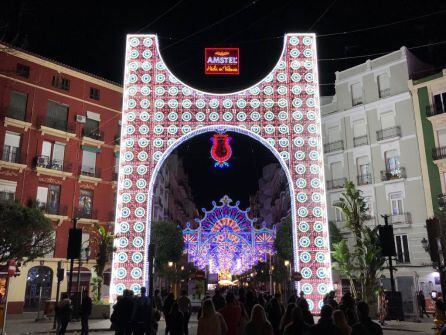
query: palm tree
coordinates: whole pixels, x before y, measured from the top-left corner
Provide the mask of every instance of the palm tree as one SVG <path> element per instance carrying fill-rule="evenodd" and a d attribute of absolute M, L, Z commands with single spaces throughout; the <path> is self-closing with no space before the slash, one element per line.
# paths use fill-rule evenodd
<path fill-rule="evenodd" d="M 95 225 L 96 235 L 95 240 L 97 248 L 96 258 L 96 264 L 94 267 L 96 272 L 97 278 L 94 284 L 96 291 L 95 297 L 97 301 L 101 301 L 101 292 L 103 281 L 103 276 L 105 268 L 110 259 L 112 254 L 114 250 L 113 245 L 114 235 L 106 230 L 105 227 L 100 225 L 96 223 Z"/>

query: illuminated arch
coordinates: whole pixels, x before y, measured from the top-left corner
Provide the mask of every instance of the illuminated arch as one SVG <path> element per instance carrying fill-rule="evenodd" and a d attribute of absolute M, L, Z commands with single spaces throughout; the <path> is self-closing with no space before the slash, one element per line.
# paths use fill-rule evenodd
<path fill-rule="evenodd" d="M 116 236 L 116 252 L 113 259 L 111 294 L 113 298 L 127 288 L 137 291 L 148 282 L 147 246 L 150 240 L 152 189 L 156 175 L 166 157 L 180 144 L 195 135 L 221 128 L 247 135 L 264 144 L 278 159 L 288 178 L 291 198 L 294 254 L 294 269 L 302 272 L 304 278 L 299 287 L 307 294 L 312 311 L 318 311 L 322 302 L 322 296 L 332 287 L 325 191 L 319 100 L 315 34 L 287 34 L 284 38 L 284 44 L 281 56 L 273 70 L 261 81 L 246 89 L 231 93 L 214 94 L 197 90 L 178 80 L 166 66 L 159 51 L 158 41 L 155 35 L 127 35 L 121 139 L 121 145 L 115 232 Z"/>

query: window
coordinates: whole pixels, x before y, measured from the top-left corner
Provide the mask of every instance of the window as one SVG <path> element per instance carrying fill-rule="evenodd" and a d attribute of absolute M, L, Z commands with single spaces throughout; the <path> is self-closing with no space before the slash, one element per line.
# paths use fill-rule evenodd
<path fill-rule="evenodd" d="M 388 74 L 382 74 L 377 77 L 377 78 L 379 94 L 379 97 L 382 98 L 389 96 L 390 96 L 390 83 Z"/>
<path fill-rule="evenodd" d="M 17 63 L 16 68 L 16 73 L 17 75 L 25 78 L 29 78 L 30 68 L 29 66 L 23 64 Z"/>
<path fill-rule="evenodd" d="M 389 196 L 391 204 L 391 212 L 392 216 L 398 215 L 402 215 L 404 213 L 403 210 L 403 197 L 401 192 L 398 192 L 394 193 L 390 193 Z"/>
<path fill-rule="evenodd" d="M 100 114 L 87 111 L 86 123 L 83 129 L 83 136 L 84 136 L 100 140 L 101 136 L 99 130 Z"/>
<path fill-rule="evenodd" d="M 327 129 L 328 141 L 328 143 L 332 143 L 336 141 L 340 140 L 340 134 L 339 127 L 337 126 L 332 126 Z"/>
<path fill-rule="evenodd" d="M 354 137 L 357 137 L 366 136 L 367 132 L 366 127 L 366 123 L 364 119 L 360 119 L 362 120 L 357 120 L 353 121 L 353 131 Z"/>
<path fill-rule="evenodd" d="M 6 132 L 5 137 L 2 156 L 2 160 L 15 163 L 19 163 L 20 161 L 20 144 L 21 138 L 20 134 Z"/>
<path fill-rule="evenodd" d="M 90 190 L 81 189 L 80 192 L 78 207 L 78 216 L 81 218 L 91 218 L 92 216 L 92 210 L 93 192 Z"/>
<path fill-rule="evenodd" d="M 410 263 L 410 259 L 408 243 L 408 239 L 407 235 L 396 235 L 395 238 L 396 249 L 397 257 L 397 262 L 400 263 Z"/>
<path fill-rule="evenodd" d="M 66 78 L 64 78 L 60 76 L 53 76 L 52 81 L 52 86 L 54 87 L 68 91 L 69 91 L 70 87 L 70 80 Z"/>
<path fill-rule="evenodd" d="M 366 156 L 362 156 L 357 159 L 358 179 L 358 185 L 363 185 L 372 183 L 371 178 L 371 172 L 369 158 Z"/>
<path fill-rule="evenodd" d="M 17 183 L 12 181 L 4 180 L 0 180 L 0 202 L 14 201 Z"/>
<path fill-rule="evenodd" d="M 339 179 L 343 179 L 343 169 L 342 162 L 335 162 L 330 164 L 330 168 L 333 180 Z"/>
<path fill-rule="evenodd" d="M 96 174 L 95 168 L 96 162 L 96 152 L 89 151 L 87 150 L 83 150 L 82 161 L 81 174 L 94 177 Z"/>
<path fill-rule="evenodd" d="M 437 135 L 438 147 L 446 147 L 446 129 L 441 129 L 437 131 Z"/>
<path fill-rule="evenodd" d="M 385 152 L 384 157 L 385 155 L 386 172 L 393 174 L 399 174 L 400 170 L 400 159 L 399 154 L 397 150 L 390 150 Z"/>
<path fill-rule="evenodd" d="M 100 89 L 96 88 L 90 87 L 90 98 L 95 100 L 99 100 L 100 98 Z"/>
<path fill-rule="evenodd" d="M 10 98 L 10 103 L 8 111 L 8 116 L 13 118 L 16 119 L 24 121 L 25 120 L 27 101 L 27 94 L 25 93 L 15 91 L 11 91 Z"/>
<path fill-rule="evenodd" d="M 80 254 L 83 261 L 87 260 L 89 256 L 90 238 L 90 234 L 88 233 L 84 233 L 83 231 L 82 235 L 81 246 L 81 252 Z"/>
<path fill-rule="evenodd" d="M 38 186 L 36 199 L 38 208 L 44 211 L 49 214 L 53 214 L 55 215 L 59 214 L 60 187 L 60 185 L 48 185 L 48 187 Z"/>
<path fill-rule="evenodd" d="M 446 92 L 442 92 L 444 93 L 437 94 L 433 96 L 434 103 L 434 107 L 437 114 L 440 113 L 446 112 Z"/>
<path fill-rule="evenodd" d="M 46 126 L 64 131 L 68 130 L 67 129 L 68 109 L 67 105 L 62 104 L 48 100 L 48 107 L 46 116 L 45 121 L 45 126 Z"/>
<path fill-rule="evenodd" d="M 40 167 L 48 168 L 62 171 L 64 163 L 64 155 L 65 145 L 64 143 L 56 142 L 43 141 L 42 145 L 42 149 L 41 156 L 38 157 L 37 164 Z"/>
<path fill-rule="evenodd" d="M 345 221 L 345 217 L 344 214 L 341 209 L 333 206 L 335 211 L 335 222 L 343 222 Z"/>
<path fill-rule="evenodd" d="M 352 104 L 354 106 L 364 103 L 363 102 L 363 96 L 362 85 L 359 83 L 355 83 L 351 85 Z"/>
<path fill-rule="evenodd" d="M 395 126 L 395 120 L 394 113 L 391 111 L 383 113 L 380 116 L 381 125 L 381 129 L 386 129 L 391 128 Z"/>

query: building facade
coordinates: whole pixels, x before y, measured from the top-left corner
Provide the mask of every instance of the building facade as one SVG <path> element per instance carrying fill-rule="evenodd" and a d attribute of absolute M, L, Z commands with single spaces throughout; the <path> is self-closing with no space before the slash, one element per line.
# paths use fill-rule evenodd
<path fill-rule="evenodd" d="M 66 257 L 69 230 L 75 217 L 79 218 L 78 227 L 83 229 L 82 248 L 86 257 L 94 258 L 94 246 L 89 245 L 90 235 L 96 222 L 111 230 L 114 222 L 116 183 L 118 175 L 117 164 L 119 144 L 122 95 L 122 87 L 106 80 L 39 56 L 4 45 L 0 46 L 0 200 L 15 200 L 23 204 L 40 208 L 53 223 L 55 232 L 54 253 L 22 266 L 21 276 L 11 279 L 8 312 L 13 313 L 36 310 L 36 297 L 39 285 L 43 287 L 42 294 L 44 299 L 55 299 L 57 262 L 62 260 L 64 269 L 69 269 Z M 79 269 L 81 286 L 89 286 L 94 261 L 90 261 Z M 62 283 L 61 292 L 67 291 L 67 278 Z M 45 278 L 44 282 L 37 278 Z"/>
<path fill-rule="evenodd" d="M 382 214 L 390 215 L 389 222 L 393 225 L 396 251 L 396 289 L 402 292 L 405 312 L 410 314 L 416 312 L 415 292 L 419 289 L 425 290 L 426 295 L 430 290 L 439 288 L 437 275 L 433 272 L 428 255 L 422 246 L 421 240 L 427 237 L 425 222 L 428 215 L 425 198 L 431 196 L 425 193 L 422 174 L 421 154 L 419 150 L 415 118 L 408 81 L 412 74 L 417 72 L 422 64 L 403 46 L 400 50 L 366 62 L 352 68 L 336 73 L 335 92 L 333 97 L 323 99 L 322 116 L 324 143 L 324 159 L 327 184 L 327 203 L 329 214 L 329 220 L 335 222 L 345 237 L 352 241 L 351 233 L 346 229 L 342 212 L 332 205 L 340 199 L 345 179 L 353 181 L 361 191 L 368 206 L 371 219 L 368 224 L 372 225 L 383 224 Z M 385 270 L 381 281 L 386 288 L 390 288 L 389 272 Z"/>

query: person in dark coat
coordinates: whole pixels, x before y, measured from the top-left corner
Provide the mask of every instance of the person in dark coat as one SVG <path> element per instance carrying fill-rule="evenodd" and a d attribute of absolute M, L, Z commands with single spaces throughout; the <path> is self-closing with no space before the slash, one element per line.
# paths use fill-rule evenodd
<path fill-rule="evenodd" d="M 150 299 L 146 295 L 146 288 L 142 286 L 140 296 L 134 299 L 134 313 L 133 317 L 134 333 L 136 335 L 151 335 L 152 319 L 152 305 Z"/>
<path fill-rule="evenodd" d="M 59 327 L 58 325 L 57 335 L 65 335 L 68 324 L 71 318 L 71 314 L 72 310 L 71 306 L 71 302 L 67 294 L 63 294 L 65 295 L 62 295 L 62 299 L 58 304 L 56 307 L 56 312 L 55 310 L 56 317 L 58 321 Z"/>
<path fill-rule="evenodd" d="M 212 301 L 215 307 L 215 310 L 218 311 L 224 307 L 225 305 L 225 300 L 221 293 L 219 289 L 216 289 L 213 298 L 212 296 Z"/>
<path fill-rule="evenodd" d="M 163 305 L 163 312 L 165 320 L 166 325 L 165 332 L 166 335 L 170 332 L 170 325 L 171 321 L 170 314 L 174 301 L 175 303 L 174 295 L 173 293 L 169 293 L 165 299 Z"/>
<path fill-rule="evenodd" d="M 429 319 L 429 315 L 426 310 L 426 302 L 424 294 L 422 290 L 420 290 L 417 295 L 417 300 L 418 304 L 419 314 L 422 319 L 425 314 Z"/>
<path fill-rule="evenodd" d="M 363 302 L 359 302 L 357 305 L 357 310 L 359 321 L 353 327 L 351 335 L 382 335 L 383 333 L 382 329 L 380 325 L 372 321 L 369 316 L 369 307 L 367 303 Z"/>
<path fill-rule="evenodd" d="M 170 310 L 169 316 L 170 320 L 169 325 L 170 334 L 173 335 L 184 335 L 184 317 L 183 313 L 179 310 L 179 306 L 177 302 L 175 300 L 172 305 L 171 312 Z"/>
<path fill-rule="evenodd" d="M 302 310 L 297 305 L 292 311 L 292 317 L 291 322 L 288 323 L 284 328 L 283 335 L 306 335 L 308 334 L 310 330 L 310 326 L 305 322 L 303 317 Z"/>
<path fill-rule="evenodd" d="M 339 305 L 339 310 L 343 311 L 349 325 L 352 326 L 357 322 L 357 318 L 355 310 L 356 310 L 355 301 L 350 292 L 348 291 L 342 296 L 341 301 Z"/>
<path fill-rule="evenodd" d="M 302 310 L 303 318 L 306 324 L 307 324 L 310 326 L 314 325 L 314 318 L 311 312 L 310 312 L 308 303 L 305 297 L 300 297 L 297 302 L 297 306 Z"/>
<path fill-rule="evenodd" d="M 273 331 L 275 335 L 280 333 L 279 332 L 280 322 L 285 311 L 280 301 L 280 294 L 276 293 L 272 299 L 270 300 L 266 306 L 266 311 L 268 319 L 273 327 Z"/>
<path fill-rule="evenodd" d="M 89 294 L 88 290 L 84 290 L 82 302 L 80 307 L 81 327 L 81 335 L 88 335 L 89 331 L 89 323 L 88 325 L 89 318 L 91 314 L 92 308 L 92 300 L 89 296 Z"/>
<path fill-rule="evenodd" d="M 132 319 L 134 307 L 133 291 L 129 290 L 124 290 L 123 296 L 113 307 L 114 311 L 112 315 L 112 321 L 116 329 L 115 335 L 132 335 Z"/>
<path fill-rule="evenodd" d="M 325 304 L 321 309 L 320 318 L 318 321 L 318 323 L 312 326 L 309 333 L 311 335 L 342 335 L 341 331 L 338 327 L 333 324 L 332 316 L 334 309 L 331 305 Z"/>

